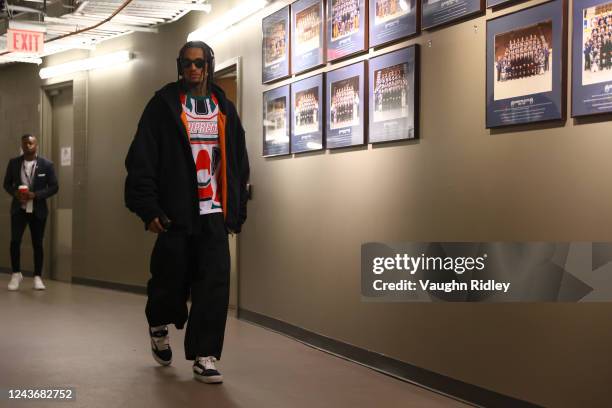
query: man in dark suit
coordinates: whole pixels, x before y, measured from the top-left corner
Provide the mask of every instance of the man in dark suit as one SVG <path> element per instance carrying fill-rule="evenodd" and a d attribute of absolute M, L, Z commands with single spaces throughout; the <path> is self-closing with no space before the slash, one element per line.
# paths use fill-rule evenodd
<path fill-rule="evenodd" d="M 58 183 L 52 162 L 37 155 L 38 141 L 33 135 L 27 134 L 22 137 L 22 145 L 23 155 L 10 160 L 4 180 L 4 188 L 13 198 L 11 209 L 11 241 L 10 248 L 12 268 L 13 273 L 8 286 L 8 290 L 17 290 L 23 277 L 20 271 L 20 249 L 22 239 L 26 226 L 29 226 L 34 250 L 34 290 L 45 290 L 41 277 L 43 261 L 43 240 L 48 211 L 46 199 L 58 192 Z"/>

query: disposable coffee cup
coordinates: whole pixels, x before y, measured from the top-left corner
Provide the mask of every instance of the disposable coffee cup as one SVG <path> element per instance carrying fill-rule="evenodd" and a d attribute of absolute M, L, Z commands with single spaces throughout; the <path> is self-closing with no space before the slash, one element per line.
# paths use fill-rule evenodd
<path fill-rule="evenodd" d="M 26 213 L 32 213 L 33 211 L 33 200 L 28 200 L 25 207 Z M 24 193 L 29 191 L 29 187 L 25 185 L 21 185 L 17 188 L 20 193 Z"/>

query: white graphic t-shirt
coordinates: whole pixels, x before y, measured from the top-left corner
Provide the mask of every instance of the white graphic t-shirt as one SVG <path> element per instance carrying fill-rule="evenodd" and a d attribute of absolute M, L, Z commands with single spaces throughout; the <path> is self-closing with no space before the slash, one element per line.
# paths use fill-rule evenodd
<path fill-rule="evenodd" d="M 221 189 L 219 185 L 219 175 L 221 159 L 221 151 L 219 146 L 218 119 L 219 110 L 216 98 L 212 97 L 198 97 L 182 94 L 181 99 L 182 108 L 186 118 L 191 148 L 196 167 L 199 196 L 200 215 L 222 212 L 221 197 Z"/>

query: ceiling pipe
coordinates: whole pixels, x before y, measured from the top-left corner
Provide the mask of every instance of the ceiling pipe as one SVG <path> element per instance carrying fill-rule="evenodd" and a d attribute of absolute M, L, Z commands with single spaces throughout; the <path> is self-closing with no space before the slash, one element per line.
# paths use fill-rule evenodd
<path fill-rule="evenodd" d="M 81 18 L 78 16 L 72 16 L 65 18 L 58 18 L 48 17 L 44 20 L 52 25 L 58 25 L 71 27 L 80 26 L 84 26 L 91 23 L 96 20 L 91 19 Z M 158 29 L 154 27 L 145 27 L 141 26 L 109 22 L 104 27 L 112 31 L 132 31 L 154 33 L 158 33 Z"/>
<path fill-rule="evenodd" d="M 129 16 L 124 14 L 116 16 L 129 5 L 132 4 L 139 6 L 147 3 L 151 6 L 149 10 L 154 12 L 165 6 L 170 6 L 169 9 L 185 10 L 189 11 L 193 10 L 204 11 L 210 14 L 211 8 L 211 3 L 189 2 L 173 2 L 166 0 L 147 0 L 146 3 L 142 0 L 127 0 L 109 16 L 100 21 L 96 21 L 104 16 L 89 16 L 94 24 L 88 27 L 54 37 L 45 41 L 45 43 L 49 43 L 69 37 L 85 33 L 89 31 L 104 32 L 103 28 L 97 29 L 108 22 L 108 32 L 117 31 L 130 31 L 157 32 L 157 29 L 153 27 L 143 27 L 142 24 L 148 25 L 165 22 L 165 20 L 158 21 L 156 18 L 139 18 L 136 16 Z M 41 18 L 46 18 L 46 10 L 47 0 L 32 0 L 36 2 L 44 2 L 44 11 L 20 6 L 12 6 L 12 9 L 18 11 L 23 11 L 23 14 L 33 12 L 39 14 Z M 77 7 L 77 11 L 83 12 L 90 1 L 88 0 L 72 2 Z M 8 51 L 0 52 L 0 57 L 12 53 Z M 12 15 L 12 10 L 6 9 Z M 51 4 L 57 0 L 50 0 Z M 175 21 L 176 17 L 170 20 Z M 75 13 L 70 13 L 75 17 Z M 109 23 L 114 18 L 114 22 Z"/>
<path fill-rule="evenodd" d="M 126 0 L 113 14 L 100 22 L 92 26 L 66 34 L 46 40 L 45 43 L 47 43 L 55 41 L 72 36 L 92 30 L 108 22 L 129 5 L 133 0 Z M 0 54 L 2 56 L 10 53 L 10 51 L 6 51 Z"/>
<path fill-rule="evenodd" d="M 21 6 L 15 5 L 6 4 L 6 8 L 9 10 L 14 11 L 20 11 L 30 13 L 34 13 L 46 15 L 46 12 L 34 8 Z"/>

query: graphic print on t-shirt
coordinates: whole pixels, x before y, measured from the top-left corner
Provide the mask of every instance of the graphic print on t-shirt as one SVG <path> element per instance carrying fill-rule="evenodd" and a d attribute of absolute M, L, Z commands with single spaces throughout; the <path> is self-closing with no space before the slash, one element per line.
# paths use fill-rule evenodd
<path fill-rule="evenodd" d="M 200 206 L 200 214 L 222 212 L 219 182 L 220 157 L 221 153 L 219 145 L 218 126 L 218 103 L 214 97 L 196 98 L 187 96 L 183 94 L 180 99 L 186 119 L 191 148 L 196 167 Z"/>

